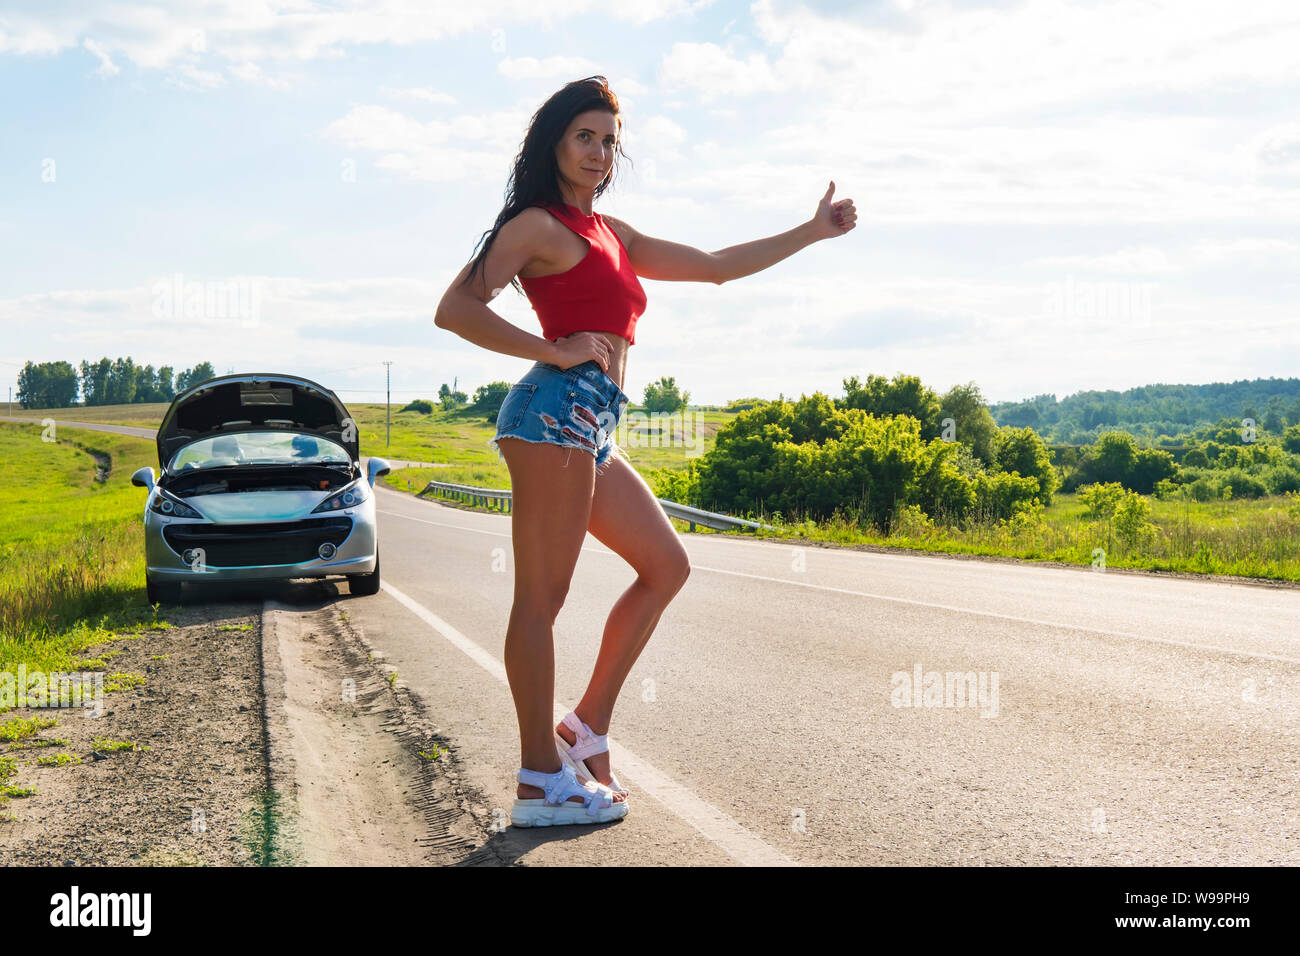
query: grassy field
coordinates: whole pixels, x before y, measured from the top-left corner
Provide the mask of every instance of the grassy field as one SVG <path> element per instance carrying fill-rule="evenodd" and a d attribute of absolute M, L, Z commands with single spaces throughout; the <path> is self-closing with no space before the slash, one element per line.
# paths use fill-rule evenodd
<path fill-rule="evenodd" d="M 0 422 L 0 436 L 5 452 L 0 461 L 0 486 L 7 491 L 5 508 L 0 511 L 0 671 L 12 671 L 21 663 L 30 671 L 107 670 L 113 652 L 95 653 L 94 649 L 143 628 L 168 628 L 145 603 L 142 513 L 145 491 L 130 484 L 130 473 L 156 459 L 155 445 L 149 440 L 69 428 L 58 428 L 53 442 L 43 441 L 41 426 Z M 134 680 L 134 675 L 107 674 L 105 689 Z"/>

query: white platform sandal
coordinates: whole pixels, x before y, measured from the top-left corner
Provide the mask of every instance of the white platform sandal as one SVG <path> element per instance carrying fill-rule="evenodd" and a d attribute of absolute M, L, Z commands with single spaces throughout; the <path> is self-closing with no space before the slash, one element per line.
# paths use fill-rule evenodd
<path fill-rule="evenodd" d="M 550 826 L 603 823 L 622 818 L 628 811 L 627 802 L 615 802 L 613 791 L 597 782 L 579 783 L 572 767 L 566 765 L 553 775 L 522 768 L 518 770 L 517 779 L 519 783 L 540 788 L 546 793 L 544 798 L 514 799 L 511 812 L 511 824 L 518 827 Z M 583 797 L 583 803 L 570 802 L 569 798 L 576 795 Z"/>
<path fill-rule="evenodd" d="M 573 769 L 579 781 L 600 783 L 589 770 L 585 762 L 588 757 L 608 751 L 607 734 L 595 734 L 590 727 L 578 717 L 573 710 L 564 716 L 562 723 L 575 732 L 575 742 L 571 747 L 558 732 L 554 733 L 557 749 L 563 762 Z M 611 781 L 608 786 L 615 792 L 625 796 L 629 793 L 620 783 L 611 770 Z"/>

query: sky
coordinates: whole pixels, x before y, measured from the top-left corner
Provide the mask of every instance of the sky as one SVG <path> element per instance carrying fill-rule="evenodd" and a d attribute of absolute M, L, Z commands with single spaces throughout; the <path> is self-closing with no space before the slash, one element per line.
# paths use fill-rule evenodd
<path fill-rule="evenodd" d="M 438 301 L 501 209 L 508 177 L 532 113 L 565 82 L 603 73 L 622 105 L 625 162 L 594 210 L 624 219 L 642 233 L 712 251 L 792 229 L 811 217 L 830 181 L 858 209 L 857 229 L 813 244 L 762 272 L 721 284 L 641 280 L 648 297 L 623 387 L 638 402 L 646 385 L 668 375 L 697 403 L 842 391 L 845 377 L 910 373 L 937 391 L 974 381 L 988 402 L 1159 383 L 1196 383 L 1300 375 L 1300 11 L 1293 2 L 974 0 L 531 2 L 170 0 L 166 3 L 0 1 L 0 387 L 13 387 L 24 362 L 131 357 L 138 364 L 297 373 L 325 384 L 347 401 L 382 401 L 389 367 L 394 402 L 519 378 L 532 362 L 479 347 L 432 323 Z M 489 307 L 515 325 L 541 335 L 528 301 L 508 287 Z"/>

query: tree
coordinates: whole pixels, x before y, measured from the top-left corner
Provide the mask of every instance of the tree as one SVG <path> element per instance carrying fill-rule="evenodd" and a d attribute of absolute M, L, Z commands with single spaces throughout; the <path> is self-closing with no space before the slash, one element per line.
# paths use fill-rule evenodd
<path fill-rule="evenodd" d="M 443 383 L 439 391 L 439 401 L 441 406 L 444 411 L 451 411 L 466 403 L 467 399 L 466 393 L 458 390 L 453 392 L 450 386 L 445 383 Z"/>
<path fill-rule="evenodd" d="M 661 377 L 657 383 L 651 383 L 645 387 L 643 407 L 646 412 L 652 413 L 656 412 L 671 413 L 683 408 L 689 403 L 690 393 L 679 393 L 674 377 Z"/>
<path fill-rule="evenodd" d="M 1132 436 L 1126 432 L 1116 431 L 1108 431 L 1100 436 L 1094 446 L 1093 453 L 1097 463 L 1097 480 L 1104 482 L 1123 482 L 1131 473 L 1137 452 L 1137 446 Z"/>
<path fill-rule="evenodd" d="M 78 384 L 75 369 L 65 361 L 35 364 L 28 361 L 18 375 L 18 400 L 22 408 L 68 408 L 75 402 Z"/>
<path fill-rule="evenodd" d="M 511 382 L 497 381 L 478 387 L 475 392 L 472 404 L 474 410 L 485 415 L 489 423 L 495 424 L 500 407 L 511 387 Z"/>
<path fill-rule="evenodd" d="M 176 395 L 192 387 L 217 376 L 210 362 L 204 362 L 191 369 L 182 372 L 177 376 L 176 387 Z"/>
<path fill-rule="evenodd" d="M 1263 429 L 1273 433 L 1281 432 L 1285 425 L 1282 410 L 1282 400 L 1280 396 L 1274 395 L 1269 398 L 1263 422 Z"/>
<path fill-rule="evenodd" d="M 994 464 L 1001 472 L 1036 479 L 1038 489 L 1038 497 L 1044 505 L 1051 505 L 1053 493 L 1058 488 L 1058 478 L 1051 462 L 1051 455 L 1046 445 L 1032 428 L 1012 428 L 1005 426 L 998 430 L 993 441 Z"/>
<path fill-rule="evenodd" d="M 940 399 L 934 391 L 923 385 L 918 377 L 899 373 L 891 380 L 869 373 L 866 383 L 860 383 L 856 376 L 843 380 L 846 396 L 842 401 L 843 408 L 857 408 L 877 417 L 893 415 L 907 415 L 919 421 L 921 438 L 926 441 L 939 437 Z"/>
<path fill-rule="evenodd" d="M 151 364 L 136 368 L 137 382 L 135 392 L 134 401 L 138 403 L 153 403 L 162 401 L 162 389 L 160 384 L 159 373 L 155 372 Z"/>
<path fill-rule="evenodd" d="M 134 399 L 137 383 L 136 368 L 132 359 L 128 357 L 115 360 L 110 369 L 107 385 L 107 403 L 114 405 L 131 403 Z"/>
<path fill-rule="evenodd" d="M 986 465 L 993 464 L 993 443 L 998 427 L 985 402 L 977 385 L 973 381 L 965 385 L 954 385 L 942 398 L 939 411 L 939 419 L 952 418 L 954 422 L 954 438 L 970 449 L 974 456 Z"/>
<path fill-rule="evenodd" d="M 170 366 L 165 365 L 160 367 L 157 374 L 158 401 L 171 402 L 176 394 L 174 382 L 174 369 Z"/>
<path fill-rule="evenodd" d="M 82 361 L 80 368 L 80 375 L 83 404 L 87 406 L 107 405 L 107 395 L 108 381 L 111 369 L 111 361 L 105 357 L 92 365 Z"/>

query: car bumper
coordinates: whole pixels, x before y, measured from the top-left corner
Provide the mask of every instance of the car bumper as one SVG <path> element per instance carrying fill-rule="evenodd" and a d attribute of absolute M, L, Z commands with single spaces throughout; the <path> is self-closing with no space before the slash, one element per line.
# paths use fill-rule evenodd
<path fill-rule="evenodd" d="M 344 516 L 351 524 L 345 531 L 329 527 L 317 519 L 256 524 L 223 524 L 175 520 L 146 523 L 146 563 L 148 575 L 155 580 L 171 582 L 212 582 L 273 580 L 373 573 L 378 560 L 374 522 L 360 513 Z M 205 556 L 193 567 L 183 559 L 181 551 L 187 547 L 202 548 Z M 335 544 L 335 552 L 327 559 L 314 554 L 321 540 Z"/>

